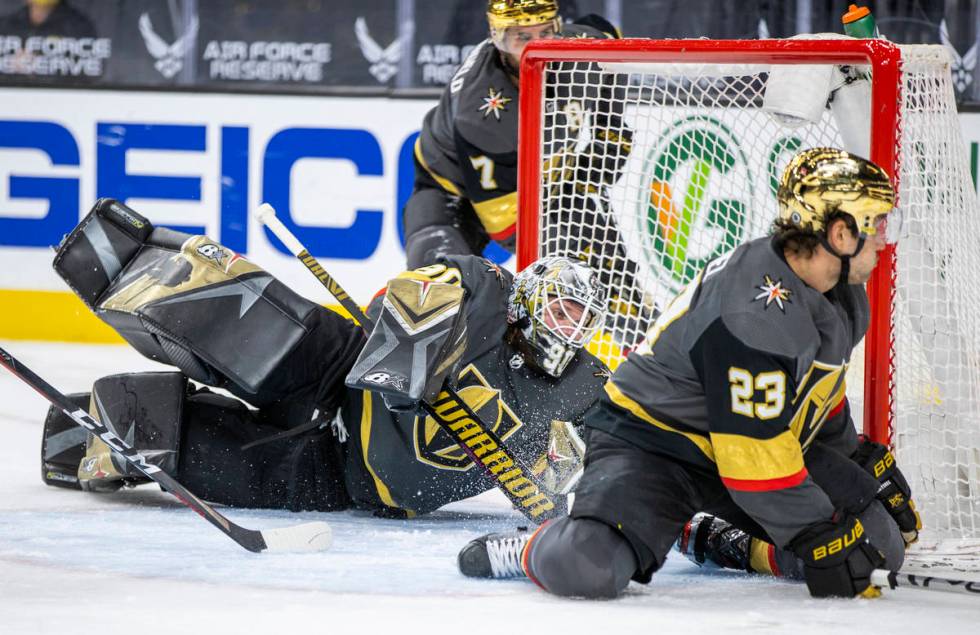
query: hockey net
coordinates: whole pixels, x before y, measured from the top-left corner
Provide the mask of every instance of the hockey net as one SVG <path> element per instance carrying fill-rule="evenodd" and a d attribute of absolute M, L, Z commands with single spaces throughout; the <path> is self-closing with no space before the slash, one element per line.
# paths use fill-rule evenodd
<path fill-rule="evenodd" d="M 968 564 L 980 549 L 980 286 L 974 280 L 980 270 L 980 214 L 956 111 L 948 54 L 939 46 L 896 46 L 879 40 L 833 40 L 733 41 L 687 40 L 551 41 L 528 48 L 521 73 L 520 221 L 518 239 L 518 268 L 546 254 L 586 255 L 599 272 L 616 306 L 606 332 L 593 343 L 593 351 L 613 367 L 643 338 L 650 321 L 707 262 L 746 240 L 766 234 L 776 214 L 775 189 L 786 162 L 800 149 L 819 146 L 842 147 L 869 157 L 895 176 L 903 222 L 897 248 L 884 251 L 869 287 L 873 315 L 871 328 L 852 360 L 846 384 L 856 423 L 875 439 L 893 444 L 926 525 L 919 554 L 945 563 Z M 827 104 L 830 89 L 845 87 Z M 610 139 L 626 150 L 617 156 Z"/>

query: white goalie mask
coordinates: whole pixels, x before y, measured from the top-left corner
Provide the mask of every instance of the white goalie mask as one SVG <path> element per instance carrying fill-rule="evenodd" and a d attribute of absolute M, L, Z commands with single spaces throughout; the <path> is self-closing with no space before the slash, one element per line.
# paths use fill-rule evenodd
<path fill-rule="evenodd" d="M 519 273 L 514 280 L 509 300 L 508 322 L 520 329 L 534 357 L 535 364 L 552 377 L 560 377 L 577 352 L 591 340 L 604 320 L 607 304 L 606 293 L 599 284 L 596 273 L 583 263 L 559 255 L 537 260 Z"/>

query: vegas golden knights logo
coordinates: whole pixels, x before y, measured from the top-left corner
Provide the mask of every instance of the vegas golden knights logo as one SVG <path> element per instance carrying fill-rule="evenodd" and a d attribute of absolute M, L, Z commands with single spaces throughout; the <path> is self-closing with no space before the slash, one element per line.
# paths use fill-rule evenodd
<path fill-rule="evenodd" d="M 793 403 L 795 411 L 789 427 L 805 451 L 821 428 L 833 407 L 843 398 L 845 387 L 844 383 L 847 367 L 847 363 L 837 366 L 814 361 L 801 382 Z"/>
<path fill-rule="evenodd" d="M 500 439 L 505 440 L 520 428 L 523 424 L 513 411 L 500 397 L 500 391 L 492 387 L 473 365 L 467 365 L 460 374 L 457 391 L 461 398 Z M 416 456 L 419 461 L 441 469 L 464 471 L 471 469 L 474 464 L 459 447 L 456 443 L 430 416 L 416 416 L 414 424 L 414 433 Z"/>

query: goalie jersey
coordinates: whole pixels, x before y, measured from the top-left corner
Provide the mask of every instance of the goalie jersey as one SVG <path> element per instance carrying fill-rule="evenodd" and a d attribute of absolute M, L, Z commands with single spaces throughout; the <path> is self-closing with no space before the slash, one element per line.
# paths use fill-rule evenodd
<path fill-rule="evenodd" d="M 470 201 L 488 236 L 510 251 L 514 252 L 517 214 L 518 91 L 504 67 L 491 40 L 487 39 L 475 47 L 456 73 L 437 106 L 427 113 L 415 149 L 415 158 L 445 191 Z M 616 101 L 609 98 L 609 88 L 595 82 L 587 83 L 583 74 L 571 94 L 563 95 L 555 109 L 562 112 L 554 117 L 561 121 L 547 141 L 546 155 L 551 156 L 571 146 L 585 136 L 591 138 L 591 148 L 579 155 L 594 157 L 589 168 L 596 175 L 614 176 L 629 153 L 631 137 L 618 115 L 607 112 Z M 598 38 L 613 37 L 585 24 L 567 24 L 562 27 L 562 37 L 573 38 L 587 37 Z"/>
<path fill-rule="evenodd" d="M 848 451 L 857 440 L 846 406 L 844 379 L 852 348 L 862 339 L 869 321 L 868 300 L 862 285 L 840 285 L 823 295 L 799 279 L 768 238 L 759 238 L 711 262 L 667 308 L 648 333 L 647 340 L 620 366 L 605 387 L 605 399 L 617 407 L 618 416 L 592 418 L 586 423 L 627 440 L 648 451 L 686 463 L 720 478 L 736 503 L 767 531 L 778 546 L 785 546 L 802 528 L 831 518 L 835 509 L 826 493 L 810 478 L 805 463 L 805 451 L 816 441 Z"/>
<path fill-rule="evenodd" d="M 507 305 L 513 275 L 484 259 L 470 256 L 450 256 L 431 266 L 401 274 L 406 277 L 461 285 L 465 291 L 463 306 L 466 316 L 466 346 L 457 375 L 456 391 L 481 418 L 546 485 L 560 493 L 577 468 L 582 447 L 575 430 L 587 409 L 597 401 L 608 373 L 602 363 L 583 349 L 559 380 L 530 369 L 521 354 L 505 341 Z M 433 420 L 422 413 L 391 413 L 377 393 L 352 389 L 340 414 L 349 436 L 345 486 L 357 506 L 385 510 L 395 515 L 424 513 L 492 488 L 493 484 Z M 379 312 L 380 297 L 369 306 L 369 315 Z"/>

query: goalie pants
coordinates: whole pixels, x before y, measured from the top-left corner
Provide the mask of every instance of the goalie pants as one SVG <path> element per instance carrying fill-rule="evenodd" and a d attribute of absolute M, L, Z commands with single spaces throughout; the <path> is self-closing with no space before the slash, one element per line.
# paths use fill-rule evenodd
<path fill-rule="evenodd" d="M 441 187 L 415 158 L 415 179 L 413 192 L 404 206 L 402 219 L 406 244 L 407 269 L 414 269 L 434 263 L 439 256 L 450 255 L 481 255 L 489 240 L 489 236 L 479 220 L 471 203 L 466 199 L 452 194 Z"/>
<path fill-rule="evenodd" d="M 647 452 L 604 432 L 592 429 L 589 434 L 583 475 L 576 489 L 574 503 L 569 516 L 544 525 L 532 539 L 525 556 L 529 576 L 545 589 L 557 595 L 598 598 L 615 596 L 626 587 L 631 578 L 645 584 L 661 566 L 686 522 L 698 512 L 706 511 L 726 519 L 755 537 L 772 542 L 764 530 L 737 506 L 718 477 L 669 458 Z M 904 555 L 904 543 L 896 525 L 878 501 L 870 500 L 859 516 L 872 544 L 884 551 L 888 568 L 896 570 L 901 566 Z M 801 570 L 793 553 L 777 549 L 779 559 L 788 574 L 796 578 Z"/>
<path fill-rule="evenodd" d="M 351 503 L 344 484 L 346 444 L 341 443 L 330 426 L 292 436 L 269 439 L 282 432 L 281 428 L 263 424 L 261 413 L 249 409 L 237 400 L 207 391 L 200 391 L 189 396 L 185 404 L 184 429 L 176 478 L 192 492 L 208 501 L 237 507 L 332 511 L 348 508 Z M 256 440 L 261 443 L 247 447 Z"/>

